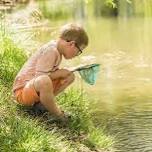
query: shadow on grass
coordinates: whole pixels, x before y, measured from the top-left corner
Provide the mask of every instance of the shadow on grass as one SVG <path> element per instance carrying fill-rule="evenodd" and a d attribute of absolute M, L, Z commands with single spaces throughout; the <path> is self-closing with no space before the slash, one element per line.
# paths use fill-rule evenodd
<path fill-rule="evenodd" d="M 24 106 L 17 104 L 17 113 L 20 114 L 22 113 L 23 115 L 28 116 L 33 119 L 37 119 L 39 122 L 44 124 L 46 129 L 46 130 L 50 131 L 54 129 L 55 128 L 59 129 L 66 138 L 66 140 L 69 140 L 75 142 L 83 142 L 83 144 L 86 143 L 86 146 L 90 148 L 92 149 L 90 150 L 95 150 L 95 146 L 91 144 L 88 143 L 90 142 L 85 141 L 88 135 L 83 132 L 76 133 L 76 132 L 70 129 L 70 123 L 72 123 L 72 120 L 70 115 L 68 115 L 68 118 L 66 122 L 65 122 L 62 120 L 57 118 L 52 115 L 50 115 L 48 111 L 45 109 L 41 107 L 39 109 L 36 107 Z"/>

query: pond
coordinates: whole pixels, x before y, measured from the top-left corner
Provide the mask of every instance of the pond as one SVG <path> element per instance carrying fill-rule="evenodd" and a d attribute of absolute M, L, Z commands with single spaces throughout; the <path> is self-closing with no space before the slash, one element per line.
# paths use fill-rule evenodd
<path fill-rule="evenodd" d="M 61 19 L 56 20 L 51 18 L 46 27 L 37 29 L 39 34 L 34 39 L 42 44 L 57 36 L 56 35 L 55 30 L 50 29 L 47 27 L 58 27 L 69 22 L 77 21 L 85 26 L 89 36 L 89 45 L 82 55 L 72 61 L 65 61 L 64 59 L 62 66 L 70 67 L 82 63 L 91 63 L 95 62 L 101 64 L 100 71 L 96 84 L 92 86 L 89 85 L 77 78 L 75 83 L 72 85 L 79 87 L 87 92 L 91 99 L 97 101 L 92 105 L 96 107 L 95 119 L 99 126 L 105 125 L 105 131 L 115 136 L 116 140 L 115 147 L 116 151 L 125 152 L 152 152 L 152 64 L 151 60 L 152 56 L 152 47 L 151 43 L 152 35 L 152 18 L 148 17 L 139 17 L 133 16 L 129 18 L 123 17 L 96 17 L 89 14 L 85 15 L 84 13 L 78 14 L 77 12 L 77 16 L 70 14 L 68 17 L 63 15 Z M 67 14 L 69 14 L 65 8 L 61 10 Z M 72 0 L 70 4 L 75 3 Z"/>

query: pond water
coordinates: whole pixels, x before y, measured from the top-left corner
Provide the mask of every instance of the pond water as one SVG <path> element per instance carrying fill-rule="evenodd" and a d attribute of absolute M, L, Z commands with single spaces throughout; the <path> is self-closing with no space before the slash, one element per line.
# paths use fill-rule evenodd
<path fill-rule="evenodd" d="M 77 78 L 75 83 L 73 85 L 83 88 L 91 98 L 97 101 L 95 105 L 97 110 L 95 116 L 97 123 L 102 126 L 104 124 L 106 132 L 115 136 L 116 140 L 115 147 L 116 151 L 125 152 L 152 152 L 152 60 L 152 46 L 151 42 L 152 38 L 152 18 L 139 18 L 135 17 L 125 18 L 111 18 L 99 17 L 97 18 L 92 16 L 87 18 L 77 18 L 63 19 L 56 21 L 49 20 L 47 27 L 38 29 L 39 33 L 36 37 L 36 40 L 42 44 L 48 41 L 56 35 L 55 31 L 48 28 L 48 26 L 53 27 L 60 27 L 59 26 L 72 21 L 77 21 L 83 24 L 86 28 L 90 39 L 88 47 L 81 56 L 71 61 L 65 61 L 64 59 L 62 66 L 73 66 L 82 63 L 91 63 L 95 62 L 101 64 L 101 69 L 96 84 L 92 86 L 89 85 Z"/>

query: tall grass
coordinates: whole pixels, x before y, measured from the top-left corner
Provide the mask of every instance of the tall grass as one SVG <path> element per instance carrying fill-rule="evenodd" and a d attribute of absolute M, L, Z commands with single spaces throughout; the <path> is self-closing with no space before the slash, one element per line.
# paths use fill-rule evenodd
<path fill-rule="evenodd" d="M 0 72 L 0 77 L 1 83 L 4 83 L 5 85 L 10 84 L 12 84 L 14 78 L 21 66 L 25 61 L 27 58 L 27 56 L 23 53 L 22 52 L 23 50 L 17 47 L 13 41 L 12 41 L 10 36 L 3 33 L 5 32 L 1 31 L 0 32 Z"/>
<path fill-rule="evenodd" d="M 69 92 L 62 93 L 58 98 L 59 103 L 63 108 L 66 111 L 71 114 L 71 120 L 69 124 L 69 127 L 72 132 L 72 133 L 76 133 L 76 135 L 83 135 L 84 137 L 84 138 L 81 142 L 86 146 L 92 148 L 107 149 L 111 147 L 114 141 L 112 137 L 109 136 L 104 134 L 104 132 L 103 128 L 98 128 L 98 127 L 94 125 L 93 120 L 92 113 L 93 115 L 93 110 L 91 104 L 94 101 L 90 101 L 90 100 L 85 93 L 83 93 L 76 89 L 71 89 L 67 91 Z"/>
<path fill-rule="evenodd" d="M 71 115 L 71 119 L 67 127 L 63 127 L 56 123 L 49 122 L 49 120 L 43 120 L 43 116 L 37 117 L 32 117 L 27 113 L 21 110 L 22 108 L 13 102 L 11 93 L 12 83 L 17 73 L 27 58 L 27 57 L 23 49 L 19 48 L 12 40 L 11 35 L 5 34 L 1 30 L 0 33 L 1 36 L 0 41 L 0 79 L 0 152 L 7 152 L 11 151 L 18 152 L 67 152 L 87 151 L 88 152 L 92 150 L 103 149 L 111 149 L 113 141 L 113 138 L 109 136 L 104 134 L 104 131 L 100 128 L 96 127 L 93 123 L 92 119 L 92 110 L 89 104 L 89 100 L 86 96 L 81 94 L 79 90 L 73 89 L 69 90 L 58 97 L 58 101 L 61 106 L 65 111 Z"/>

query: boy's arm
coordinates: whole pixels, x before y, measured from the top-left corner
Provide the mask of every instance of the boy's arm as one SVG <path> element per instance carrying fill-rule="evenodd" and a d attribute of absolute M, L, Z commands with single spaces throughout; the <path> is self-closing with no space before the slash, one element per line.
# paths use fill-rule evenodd
<path fill-rule="evenodd" d="M 56 51 L 53 50 L 51 51 L 48 50 L 47 52 L 47 50 L 43 52 L 38 60 L 36 64 L 36 71 L 35 76 L 45 75 L 49 75 L 53 70 L 53 68 L 57 59 L 57 56 Z"/>
<path fill-rule="evenodd" d="M 71 74 L 71 71 L 70 71 L 66 69 L 60 69 L 53 72 L 50 72 L 48 75 L 50 76 L 52 80 L 60 78 L 63 79 L 67 77 L 67 76 Z"/>
<path fill-rule="evenodd" d="M 60 78 L 64 78 L 63 79 L 67 77 L 71 72 L 65 69 L 61 69 L 59 70 L 53 71 L 53 68 L 55 64 L 57 57 L 57 55 L 55 51 L 49 51 L 47 52 L 48 51 L 44 52 L 40 58 L 38 60 L 36 67 L 36 76 L 42 75 L 46 74 L 44 75 L 48 75 L 50 76 L 52 80 Z"/>

